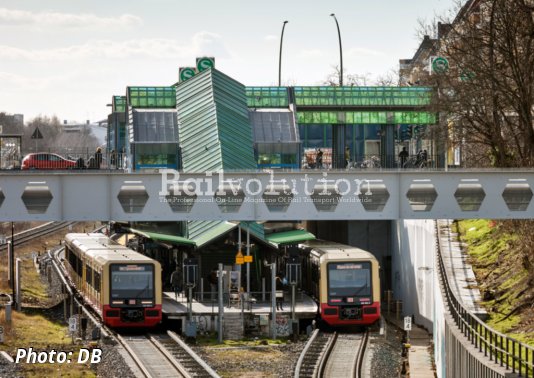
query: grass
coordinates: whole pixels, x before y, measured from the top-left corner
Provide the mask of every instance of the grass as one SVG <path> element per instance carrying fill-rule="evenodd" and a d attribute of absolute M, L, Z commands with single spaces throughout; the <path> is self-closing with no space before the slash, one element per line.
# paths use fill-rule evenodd
<path fill-rule="evenodd" d="M 517 259 L 516 248 L 520 248 L 520 241 L 516 235 L 503 231 L 496 222 L 483 219 L 463 220 L 458 222 L 456 231 L 460 234 L 461 240 L 466 243 L 466 248 L 471 260 L 479 286 L 484 290 L 494 293 L 494 299 L 483 301 L 482 305 L 486 308 L 489 316 L 487 323 L 493 329 L 526 344 L 534 346 L 534 332 L 524 332 L 520 329 L 522 317 L 522 312 L 512 313 L 513 309 L 520 305 L 522 297 L 521 293 L 528 280 L 528 272 Z"/>

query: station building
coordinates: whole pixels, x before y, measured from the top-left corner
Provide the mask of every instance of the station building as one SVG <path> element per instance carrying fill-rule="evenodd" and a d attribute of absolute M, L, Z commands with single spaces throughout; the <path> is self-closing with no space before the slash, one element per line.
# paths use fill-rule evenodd
<path fill-rule="evenodd" d="M 435 150 L 427 132 L 437 121 L 437 115 L 428 111 L 433 91 L 426 87 L 303 87 L 247 87 L 212 66 L 197 73 L 192 77 L 167 87 L 127 87 L 125 95 L 112 96 L 112 112 L 108 118 L 108 151 L 118 151 L 123 168 L 134 171 L 158 168 L 172 168 L 184 172 L 214 172 L 222 170 L 301 169 L 317 169 L 317 154 L 320 149 L 323 154 L 322 169 L 360 169 L 364 166 L 357 163 L 373 159 L 374 167 L 398 168 L 398 152 L 405 146 L 414 156 L 418 149 L 428 149 L 429 163 L 436 168 L 443 164 L 442 152 Z M 245 240 L 250 240 L 248 250 L 254 261 L 250 265 L 251 291 L 256 292 L 270 286 L 270 263 L 276 263 L 279 271 L 284 272 L 289 248 L 303 241 L 319 237 L 354 245 L 348 235 L 356 235 L 370 226 L 364 222 L 345 222 L 326 234 L 317 222 L 266 222 L 184 221 L 161 223 L 133 223 L 120 225 L 123 230 L 136 235 L 135 248 L 161 261 L 164 268 L 163 276 L 166 283 L 176 265 L 193 256 L 199 263 L 199 281 L 196 287 L 196 298 L 203 296 L 202 289 L 208 287 L 207 276 L 219 262 L 228 270 L 241 272 L 241 266 L 236 265 L 236 253 L 247 249 Z M 376 235 L 383 234 L 388 225 L 384 223 L 374 227 Z M 360 245 L 369 250 L 384 250 L 384 245 Z M 383 241 L 388 238 L 372 238 Z"/>

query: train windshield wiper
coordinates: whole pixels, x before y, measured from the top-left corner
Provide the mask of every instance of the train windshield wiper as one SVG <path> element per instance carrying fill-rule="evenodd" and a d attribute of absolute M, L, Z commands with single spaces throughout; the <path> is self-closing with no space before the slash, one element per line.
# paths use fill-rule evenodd
<path fill-rule="evenodd" d="M 360 286 L 362 287 L 358 288 L 354 294 L 355 295 L 359 294 L 363 289 L 369 287 L 366 285 L 364 286 Z"/>
<path fill-rule="evenodd" d="M 138 299 L 141 295 L 147 291 L 148 291 L 149 287 L 149 283 L 147 283 L 145 287 L 137 294 L 135 298 Z"/>

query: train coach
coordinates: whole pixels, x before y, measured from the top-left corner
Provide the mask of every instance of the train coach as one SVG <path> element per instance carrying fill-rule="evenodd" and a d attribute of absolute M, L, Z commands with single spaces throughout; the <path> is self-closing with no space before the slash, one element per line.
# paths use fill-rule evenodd
<path fill-rule="evenodd" d="M 320 318 L 330 326 L 349 326 L 353 325 L 362 326 L 373 325 L 380 317 L 380 291 L 379 264 L 375 257 L 370 253 L 359 248 L 327 241 L 315 240 L 299 245 L 301 251 L 305 256 L 302 274 L 304 286 L 317 300 L 319 307 Z"/>
<path fill-rule="evenodd" d="M 162 316 L 162 293 L 161 268 L 158 262 L 117 243 L 102 234 L 94 233 L 70 233 L 65 236 L 65 257 L 64 262 L 69 278 L 76 289 L 84 299 L 98 314 L 102 318 L 103 323 L 111 327 L 151 327 L 161 322 Z"/>

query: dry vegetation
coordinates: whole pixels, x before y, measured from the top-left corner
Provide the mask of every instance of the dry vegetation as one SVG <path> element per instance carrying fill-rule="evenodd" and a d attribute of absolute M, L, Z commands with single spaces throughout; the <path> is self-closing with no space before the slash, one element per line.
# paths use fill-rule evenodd
<path fill-rule="evenodd" d="M 76 352 L 80 349 L 80 345 L 72 345 L 70 336 L 68 334 L 66 324 L 62 319 L 58 319 L 50 309 L 55 305 L 48 296 L 46 284 L 42 281 L 32 261 L 32 253 L 38 251 L 42 254 L 45 249 L 59 244 L 62 236 L 69 231 L 65 230 L 36 239 L 30 243 L 17 246 L 15 237 L 15 256 L 22 259 L 22 312 L 13 311 L 13 317 L 11 325 L 6 324 L 4 311 L 0 309 L 0 324 L 5 330 L 5 340 L 0 349 L 6 351 L 14 357 L 18 347 L 32 347 L 36 350 L 44 350 L 49 351 L 53 349 Z M 87 364 L 79 364 L 74 363 L 61 365 L 19 364 L 25 377 L 95 377 L 94 373 Z M 6 252 L 0 252 L 0 292 L 12 293 L 7 283 L 7 261 Z M 92 223 L 79 223 L 73 227 L 72 232 L 79 232 L 88 231 L 94 227 Z M 38 225 L 35 223 L 17 224 L 16 231 Z M 4 234 L 11 235 L 11 225 L 3 224 L 4 229 L 0 231 Z"/>

